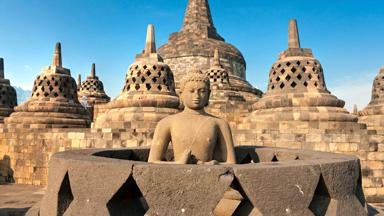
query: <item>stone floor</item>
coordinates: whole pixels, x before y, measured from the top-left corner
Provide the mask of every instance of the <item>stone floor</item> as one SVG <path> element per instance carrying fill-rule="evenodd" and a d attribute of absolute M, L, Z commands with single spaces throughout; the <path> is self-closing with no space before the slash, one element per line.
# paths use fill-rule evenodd
<path fill-rule="evenodd" d="M 8 184 L 6 185 L 0 185 L 0 216 L 23 216 L 29 208 L 35 204 L 40 201 L 44 193 L 45 188 L 40 187 L 36 186 L 26 185 L 20 185 Z M 370 204 L 369 209 L 369 216 L 384 216 L 384 202 L 379 204 Z"/>
<path fill-rule="evenodd" d="M 25 215 L 26 211 L 32 206 L 36 203 L 41 200 L 41 199 L 44 194 L 44 188 L 36 186 L 26 185 L 18 185 L 8 184 L 6 185 L 0 185 L 0 216 L 14 216 Z"/>

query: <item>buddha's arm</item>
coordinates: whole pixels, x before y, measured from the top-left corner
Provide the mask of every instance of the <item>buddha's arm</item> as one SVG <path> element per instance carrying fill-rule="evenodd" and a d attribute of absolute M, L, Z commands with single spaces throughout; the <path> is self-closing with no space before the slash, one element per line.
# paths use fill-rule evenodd
<path fill-rule="evenodd" d="M 155 131 L 151 147 L 148 161 L 149 163 L 162 164 L 187 164 L 191 155 L 191 150 L 186 150 L 183 154 L 178 161 L 172 162 L 165 161 L 165 157 L 168 146 L 171 140 L 171 134 L 170 129 L 169 122 L 165 120 L 161 120 L 158 124 L 155 130 Z"/>
<path fill-rule="evenodd" d="M 226 159 L 226 163 L 230 164 L 234 164 L 236 163 L 236 159 L 235 154 L 233 140 L 231 130 L 227 122 L 224 121 L 220 123 L 219 142 L 219 144 L 221 148 L 222 158 L 225 159 Z"/>
<path fill-rule="evenodd" d="M 155 131 L 151 146 L 150 151 L 148 162 L 153 163 L 157 163 L 162 161 L 165 159 L 165 155 L 170 141 L 171 139 L 170 128 L 168 124 L 168 123 L 163 120 L 158 123 L 158 124 L 155 130 Z"/>

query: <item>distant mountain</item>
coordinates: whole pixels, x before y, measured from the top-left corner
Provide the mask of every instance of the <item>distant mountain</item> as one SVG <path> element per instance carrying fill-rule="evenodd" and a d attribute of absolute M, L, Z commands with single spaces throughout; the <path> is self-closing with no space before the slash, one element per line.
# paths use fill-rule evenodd
<path fill-rule="evenodd" d="M 14 86 L 15 89 L 17 94 L 17 98 L 18 104 L 20 104 L 26 101 L 30 98 L 31 94 L 31 90 L 27 90 L 23 89 L 20 87 L 18 87 Z"/>

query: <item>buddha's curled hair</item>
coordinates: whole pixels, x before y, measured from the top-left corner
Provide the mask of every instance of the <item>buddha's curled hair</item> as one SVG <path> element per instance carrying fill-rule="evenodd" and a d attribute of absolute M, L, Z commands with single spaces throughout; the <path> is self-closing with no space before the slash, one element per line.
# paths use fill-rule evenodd
<path fill-rule="evenodd" d="M 185 75 L 181 81 L 181 85 L 180 88 L 181 92 L 183 92 L 185 87 L 188 82 L 204 82 L 207 86 L 209 90 L 210 88 L 210 81 L 207 75 L 205 74 L 201 71 L 197 69 L 192 69 Z"/>

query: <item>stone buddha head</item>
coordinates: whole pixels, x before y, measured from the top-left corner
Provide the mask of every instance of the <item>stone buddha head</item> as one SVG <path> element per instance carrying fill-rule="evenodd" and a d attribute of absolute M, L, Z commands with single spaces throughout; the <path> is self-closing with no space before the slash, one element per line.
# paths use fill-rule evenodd
<path fill-rule="evenodd" d="M 194 110 L 200 110 L 209 104 L 210 90 L 210 81 L 208 77 L 199 70 L 193 69 L 188 73 L 184 77 L 181 82 L 181 87 L 180 98 L 181 102 L 184 106 L 186 108 Z"/>

